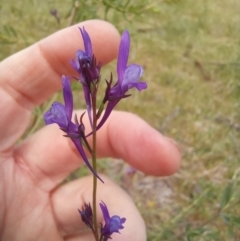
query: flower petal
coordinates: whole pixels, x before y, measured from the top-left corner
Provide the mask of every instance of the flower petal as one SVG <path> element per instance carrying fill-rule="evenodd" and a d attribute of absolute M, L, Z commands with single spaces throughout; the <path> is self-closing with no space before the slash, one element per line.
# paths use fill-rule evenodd
<path fill-rule="evenodd" d="M 83 160 L 92 173 L 103 183 L 104 183 L 102 179 L 99 176 L 94 170 L 89 162 L 87 157 L 83 149 L 83 147 L 80 141 L 81 140 L 71 138 L 71 139 L 75 145 L 77 149 Z"/>
<path fill-rule="evenodd" d="M 66 113 L 65 106 L 62 104 L 58 102 L 54 102 L 51 107 L 44 115 L 44 118 L 46 125 L 55 123 L 59 125 L 60 128 L 66 129 L 68 126 L 68 121 Z"/>
<path fill-rule="evenodd" d="M 102 211 L 103 217 L 104 217 L 105 225 L 108 225 L 110 220 L 110 216 L 106 205 L 102 200 L 102 203 L 99 204 Z"/>
<path fill-rule="evenodd" d="M 125 71 L 124 76 L 121 87 L 123 93 L 125 93 L 130 89 L 134 87 L 138 89 L 140 91 L 147 88 L 147 84 L 144 82 L 139 82 L 139 78 L 142 76 L 143 72 L 143 68 L 139 65 L 135 64 L 128 65 Z"/>
<path fill-rule="evenodd" d="M 62 77 L 63 93 L 64 100 L 66 112 L 67 118 L 69 123 L 71 121 L 73 109 L 73 96 L 71 88 L 70 78 L 66 76 L 63 75 Z"/>
<path fill-rule="evenodd" d="M 134 88 L 134 87 L 140 91 L 141 91 L 147 88 L 147 83 L 145 82 L 138 82 L 134 83 L 130 83 L 128 87 L 130 88 L 128 89 Z"/>
<path fill-rule="evenodd" d="M 102 200 L 102 204 L 101 202 L 100 205 L 103 215 L 105 224 L 103 225 L 105 226 L 101 225 L 101 234 L 104 238 L 103 240 L 105 241 L 112 238 L 111 237 L 111 236 L 114 232 L 119 233 L 120 233 L 119 230 L 124 228 L 123 225 L 123 224 L 126 220 L 126 218 L 120 218 L 119 216 L 115 215 L 111 217 L 110 216 L 106 205 Z"/>
<path fill-rule="evenodd" d="M 122 36 L 119 49 L 118 58 L 117 67 L 118 81 L 121 83 L 123 79 L 125 70 L 127 65 L 129 55 L 130 45 L 130 36 L 128 31 L 124 31 L 122 35 Z"/>
<path fill-rule="evenodd" d="M 77 71 L 81 70 L 80 69 L 80 60 L 85 59 L 83 58 L 88 58 L 88 57 L 85 52 L 81 51 L 83 50 L 78 50 L 76 53 L 76 63 Z"/>
<path fill-rule="evenodd" d="M 107 105 L 106 109 L 103 116 L 100 121 L 97 125 L 97 130 L 99 130 L 103 125 L 106 121 L 109 116 L 114 108 L 121 99 L 120 97 L 119 99 L 117 99 L 113 101 L 109 101 Z M 88 135 L 89 137 L 89 134 Z"/>
<path fill-rule="evenodd" d="M 109 228 L 111 233 L 115 232 L 119 233 L 119 229 L 123 229 L 124 228 L 122 224 L 126 221 L 126 218 L 120 218 L 119 216 L 115 215 L 111 217 L 110 226 Z"/>
<path fill-rule="evenodd" d="M 84 27 L 82 28 L 84 29 L 79 28 L 82 35 L 82 36 L 84 43 L 85 52 L 87 56 L 92 57 L 92 45 L 90 37 Z"/>
<path fill-rule="evenodd" d="M 75 70 L 78 71 L 79 69 L 79 64 L 77 64 L 77 61 L 76 61 L 72 59 L 71 58 L 70 63 Z"/>

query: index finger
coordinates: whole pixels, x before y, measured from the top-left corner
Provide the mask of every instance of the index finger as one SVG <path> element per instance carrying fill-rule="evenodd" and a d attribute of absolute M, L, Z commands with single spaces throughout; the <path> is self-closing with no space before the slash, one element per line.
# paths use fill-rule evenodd
<path fill-rule="evenodd" d="M 98 20 L 91 20 L 65 29 L 58 32 L 1 62 L 0 67 L 1 78 L 0 81 L 0 94 L 1 98 L 0 107 L 2 113 L 0 121 L 1 133 L 0 145 L 1 147 L 0 152 L 10 148 L 21 135 L 27 127 L 32 109 L 37 105 L 41 103 L 49 97 L 55 92 L 61 88 L 61 81 L 60 76 L 64 74 L 67 75 L 73 75 L 73 70 L 69 63 L 70 59 L 75 58 L 75 52 L 79 49 L 83 49 L 83 43 L 79 33 L 78 27 L 84 26 L 90 35 L 93 46 L 93 50 L 97 60 L 102 62 L 103 64 L 108 62 L 117 56 L 118 46 L 120 38 L 118 32 L 113 26 L 106 22 Z M 7 126 L 12 128 L 4 128 Z"/>

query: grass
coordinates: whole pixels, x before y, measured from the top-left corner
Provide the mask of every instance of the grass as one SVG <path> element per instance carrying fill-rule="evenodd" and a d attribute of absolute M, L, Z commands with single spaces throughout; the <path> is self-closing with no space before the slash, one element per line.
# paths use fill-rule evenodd
<path fill-rule="evenodd" d="M 124 100 L 117 108 L 133 112 L 139 115 L 161 132 L 177 140 L 182 150 L 183 156 L 181 168 L 173 177 L 155 178 L 138 173 L 132 176 L 125 175 L 126 165 L 118 160 L 106 160 L 101 162 L 101 169 L 117 181 L 131 194 L 140 210 L 147 224 L 149 241 L 184 240 L 240 240 L 240 163 L 240 19 L 239 11 L 240 4 L 239 0 L 186 1 L 159 1 L 154 7 L 152 12 L 147 11 L 137 17 L 128 13 L 124 19 L 120 13 L 110 12 L 109 19 L 116 23 L 117 27 L 121 30 L 128 26 L 132 36 L 132 45 L 131 60 L 143 65 L 145 70 L 144 78 L 149 84 L 148 90 L 139 94 L 135 92 L 131 99 Z M 49 15 L 49 8 L 56 7 L 62 16 L 66 16 L 71 7 L 71 1 L 48 1 L 49 5 L 32 0 L 12 1 L 1 3 L 0 26 L 1 59 L 48 35 L 59 28 L 53 17 Z M 105 68 L 103 75 L 108 76 L 109 70 L 115 68 L 113 63 Z M 61 27 L 67 26 L 70 18 L 62 19 Z"/>

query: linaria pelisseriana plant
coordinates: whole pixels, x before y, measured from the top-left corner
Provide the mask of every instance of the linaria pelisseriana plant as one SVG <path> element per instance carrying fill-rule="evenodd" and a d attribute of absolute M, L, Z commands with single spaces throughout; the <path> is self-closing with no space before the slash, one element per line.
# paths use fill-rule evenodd
<path fill-rule="evenodd" d="M 57 124 L 65 134 L 64 136 L 70 138 L 75 145 L 81 157 L 93 175 L 93 194 L 92 205 L 86 203 L 79 212 L 82 220 L 92 231 L 96 241 L 105 241 L 109 240 L 114 232 L 119 233 L 119 230 L 124 228 L 123 224 L 126 222 L 127 217 L 122 218 L 117 215 L 110 216 L 107 206 L 103 201 L 99 204 L 105 222 L 98 227 L 96 210 L 97 208 L 96 198 L 97 188 L 97 179 L 104 183 L 104 180 L 97 174 L 96 155 L 96 149 L 97 145 L 96 140 L 97 131 L 102 127 L 119 101 L 124 98 L 129 97 L 128 90 L 132 88 L 136 88 L 140 91 L 147 88 L 147 83 L 138 81 L 144 72 L 140 65 L 134 64 L 127 65 L 128 61 L 130 46 L 130 38 L 128 30 L 123 32 L 120 44 L 117 65 L 117 80 L 114 85 L 112 74 L 109 80 L 106 80 L 106 88 L 99 108 L 96 102 L 100 80 L 101 62 L 98 63 L 92 51 L 92 45 L 90 37 L 84 28 L 80 30 L 84 43 L 84 51 L 79 49 L 76 53 L 76 60 L 71 60 L 71 64 L 78 74 L 77 80 L 82 85 L 86 104 L 88 118 L 91 128 L 90 133 L 85 133 L 85 127 L 83 121 L 83 114 L 79 120 L 77 116 L 73 116 L 73 96 L 71 88 L 70 78 L 66 76 L 62 76 L 62 80 L 64 104 L 58 102 L 54 102 L 49 110 L 45 113 L 44 117 L 46 124 Z M 84 146 L 91 154 L 92 163 L 90 163 L 85 153 Z M 87 136 L 92 135 L 92 145 L 88 144 Z"/>

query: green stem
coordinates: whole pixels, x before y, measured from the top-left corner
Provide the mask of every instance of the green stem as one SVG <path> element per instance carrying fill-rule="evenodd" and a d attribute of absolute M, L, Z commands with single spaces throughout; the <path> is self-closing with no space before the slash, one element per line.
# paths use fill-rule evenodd
<path fill-rule="evenodd" d="M 97 134 L 96 126 L 97 128 L 97 118 L 96 99 L 96 95 L 93 94 L 92 99 L 93 120 L 93 139 L 92 158 L 92 166 L 95 172 L 97 173 L 96 154 L 96 150 L 97 144 L 96 140 Z M 96 241 L 100 240 L 98 238 L 98 231 L 97 212 L 97 178 L 94 174 L 93 177 L 93 216 L 93 220 L 95 235 L 94 234 Z"/>
<path fill-rule="evenodd" d="M 103 241 L 103 237 L 104 238 L 101 234 L 100 239 L 100 241 Z"/>
<path fill-rule="evenodd" d="M 70 18 L 68 26 L 70 26 L 74 24 L 76 14 L 77 10 L 79 7 L 79 1 L 75 1 L 72 9 Z"/>

